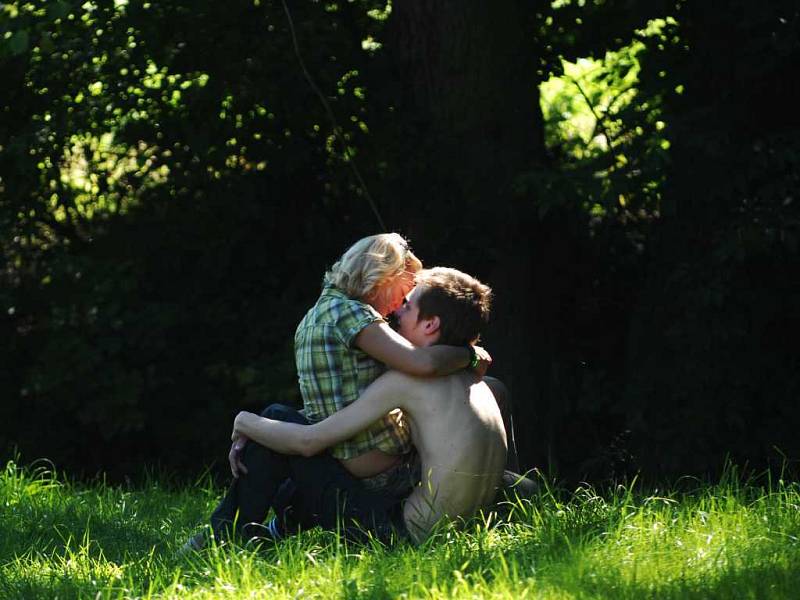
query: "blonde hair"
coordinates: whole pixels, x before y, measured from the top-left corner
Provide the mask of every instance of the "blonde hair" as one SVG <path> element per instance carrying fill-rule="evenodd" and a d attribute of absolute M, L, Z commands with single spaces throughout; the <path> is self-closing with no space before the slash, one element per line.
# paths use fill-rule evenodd
<path fill-rule="evenodd" d="M 406 271 L 414 274 L 422 268 L 422 262 L 411 252 L 407 241 L 398 233 L 384 233 L 366 237 L 354 243 L 324 275 L 324 282 L 336 287 L 351 298 L 366 298 L 382 283 L 399 276 Z"/>

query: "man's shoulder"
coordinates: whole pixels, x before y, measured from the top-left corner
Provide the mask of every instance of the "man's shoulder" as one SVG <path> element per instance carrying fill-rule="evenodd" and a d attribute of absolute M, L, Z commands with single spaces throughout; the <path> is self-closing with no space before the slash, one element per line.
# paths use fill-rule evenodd
<path fill-rule="evenodd" d="M 413 402 L 416 398 L 426 403 L 435 398 L 455 397 L 463 398 L 469 395 L 471 386 L 475 381 L 460 371 L 449 375 L 432 377 L 416 376 L 394 370 L 389 370 L 376 379 L 372 386 L 380 386 L 380 393 L 387 393 L 391 392 Z"/>
<path fill-rule="evenodd" d="M 387 370 L 370 385 L 381 393 L 392 393 L 395 395 L 400 395 L 405 398 L 411 398 L 420 395 L 419 392 L 424 392 L 431 389 L 434 380 L 439 378 L 427 378 L 412 375 L 395 370 Z"/>
<path fill-rule="evenodd" d="M 465 369 L 447 375 L 427 376 L 422 376 L 412 375 L 396 370 L 389 370 L 381 376 L 394 383 L 399 384 L 426 387 L 449 385 L 454 385 L 465 389 L 477 383 L 480 383 L 480 379 L 471 372 Z"/>
<path fill-rule="evenodd" d="M 401 389 L 416 385 L 420 378 L 395 370 L 387 370 L 374 381 L 373 385 L 379 385 L 386 388 L 396 388 Z"/>

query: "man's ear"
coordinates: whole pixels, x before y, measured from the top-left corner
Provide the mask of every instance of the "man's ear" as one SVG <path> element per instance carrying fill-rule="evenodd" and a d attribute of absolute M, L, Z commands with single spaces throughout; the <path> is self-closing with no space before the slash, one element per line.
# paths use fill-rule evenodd
<path fill-rule="evenodd" d="M 439 331 L 441 325 L 439 316 L 434 316 L 424 320 L 424 333 L 427 335 L 433 335 Z"/>

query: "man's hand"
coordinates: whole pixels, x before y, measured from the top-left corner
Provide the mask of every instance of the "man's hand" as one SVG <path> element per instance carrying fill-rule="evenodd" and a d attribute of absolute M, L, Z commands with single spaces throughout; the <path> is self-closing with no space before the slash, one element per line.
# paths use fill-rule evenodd
<path fill-rule="evenodd" d="M 241 423 L 241 419 L 246 417 L 249 413 L 240 412 L 235 419 L 231 437 L 232 443 L 228 457 L 229 463 L 233 477 L 238 478 L 240 474 L 247 475 L 247 469 L 241 460 L 243 451 L 246 444 L 250 439 L 240 432 L 237 426 Z"/>
<path fill-rule="evenodd" d="M 479 377 L 483 378 L 492 362 L 492 358 L 486 350 L 477 345 L 473 347 L 478 360 L 478 364 L 473 370 Z"/>
<path fill-rule="evenodd" d="M 247 474 L 247 469 L 241 460 L 243 450 L 249 439 L 241 434 L 233 440 L 228 457 L 229 463 L 233 477 L 238 478 L 240 474 Z"/>

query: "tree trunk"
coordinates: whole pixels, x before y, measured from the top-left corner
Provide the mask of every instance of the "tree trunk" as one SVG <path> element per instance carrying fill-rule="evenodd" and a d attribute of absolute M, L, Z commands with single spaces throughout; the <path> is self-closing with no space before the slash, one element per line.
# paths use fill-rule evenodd
<path fill-rule="evenodd" d="M 383 135 L 375 140 L 392 154 L 379 197 L 389 225 L 407 233 L 427 263 L 451 265 L 476 275 L 494 287 L 496 299 L 492 325 L 485 342 L 496 361 L 492 373 L 504 380 L 512 391 L 520 455 L 523 465 L 539 462 L 546 451 L 542 446 L 541 416 L 549 413 L 552 335 L 549 330 L 554 306 L 552 293 L 544 283 L 553 275 L 553 253 L 542 251 L 559 237 L 538 235 L 541 225 L 535 214 L 535 199 L 513 193 L 514 177 L 543 163 L 545 152 L 533 37 L 534 6 L 529 2 L 465 2 L 458 0 L 421 0 L 395 3 L 385 34 L 382 68 L 387 105 L 393 102 L 380 125 Z"/>

